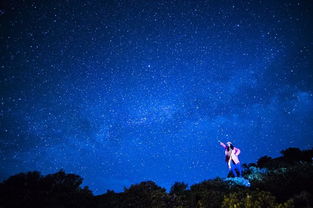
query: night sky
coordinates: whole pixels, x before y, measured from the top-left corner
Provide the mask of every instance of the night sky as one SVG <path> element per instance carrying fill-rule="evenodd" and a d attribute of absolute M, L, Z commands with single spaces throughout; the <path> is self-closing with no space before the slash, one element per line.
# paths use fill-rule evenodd
<path fill-rule="evenodd" d="M 184 182 L 190 185 L 219 176 L 226 177 L 228 170 L 224 158 L 224 151 L 216 140 L 230 141 L 241 150 L 240 158 L 242 163 L 250 163 L 265 155 L 277 158 L 281 150 L 291 147 L 306 149 L 313 147 L 313 0 L 251 1 L 238 0 L 234 1 L 152 0 L 60 1 L 8 0 L 0 2 L 0 77 L 1 98 L 0 161 L 0 181 L 17 173 L 37 170 L 44 174 L 54 173 L 61 169 L 80 175 L 95 194 L 100 194 L 109 189 L 118 192 L 131 185 L 142 181 L 151 180 L 168 190 L 177 181 Z"/>

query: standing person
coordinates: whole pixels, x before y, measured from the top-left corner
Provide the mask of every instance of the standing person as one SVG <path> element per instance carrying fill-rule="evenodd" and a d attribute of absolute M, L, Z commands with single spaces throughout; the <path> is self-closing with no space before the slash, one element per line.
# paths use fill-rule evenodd
<path fill-rule="evenodd" d="M 242 172 L 240 162 L 238 156 L 240 153 L 240 149 L 233 146 L 234 145 L 230 142 L 227 142 L 226 145 L 222 142 L 220 140 L 219 143 L 223 148 L 224 146 L 225 152 L 225 160 L 228 165 L 229 171 L 233 171 L 232 172 L 235 177 L 237 177 L 236 169 L 237 169 L 239 173 L 239 177 L 243 176 L 242 175 Z"/>

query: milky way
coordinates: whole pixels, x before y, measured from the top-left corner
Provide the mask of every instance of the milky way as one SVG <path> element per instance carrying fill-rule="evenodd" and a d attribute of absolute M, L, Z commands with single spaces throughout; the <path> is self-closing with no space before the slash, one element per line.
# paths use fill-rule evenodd
<path fill-rule="evenodd" d="M 0 180 L 21 172 L 37 170 L 44 174 L 53 173 L 61 169 L 81 176 L 94 193 L 99 194 L 108 190 L 123 191 L 124 187 L 147 180 L 152 180 L 168 190 L 174 182 L 181 181 L 191 185 L 204 180 L 227 175 L 227 168 L 224 162 L 223 151 L 216 140 L 231 141 L 241 149 L 241 163 L 250 163 L 265 155 L 278 156 L 281 150 L 289 147 L 312 148 L 313 128 L 313 2 L 308 0 L 298 1 L 193 1 L 186 0 L 168 1 L 127 0 L 113 1 L 16 1 L 0 3 L 1 83 Z"/>

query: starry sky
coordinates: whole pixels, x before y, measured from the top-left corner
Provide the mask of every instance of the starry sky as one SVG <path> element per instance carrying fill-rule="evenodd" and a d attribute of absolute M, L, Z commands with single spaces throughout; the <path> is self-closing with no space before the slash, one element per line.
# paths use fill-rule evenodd
<path fill-rule="evenodd" d="M 241 163 L 250 163 L 265 155 L 273 157 L 279 156 L 281 150 L 291 147 L 306 149 L 313 148 L 313 2 L 309 0 L 254 0 L 201 0 L 197 1 L 183 0 L 90 0 L 86 1 L 64 0 L 49 1 L 31 0 L 13 0 L 0 2 L 0 86 L 1 90 L 0 135 L 0 181 L 16 173 L 36 170 L 44 174 L 53 173 L 61 169 L 84 177 L 84 183 L 97 195 L 109 189 L 119 192 L 133 184 L 150 179 L 168 190 L 177 180 L 190 185 L 219 176 L 225 177 L 228 171 L 224 159 L 224 152 L 216 140 L 230 141 L 241 150 Z"/>

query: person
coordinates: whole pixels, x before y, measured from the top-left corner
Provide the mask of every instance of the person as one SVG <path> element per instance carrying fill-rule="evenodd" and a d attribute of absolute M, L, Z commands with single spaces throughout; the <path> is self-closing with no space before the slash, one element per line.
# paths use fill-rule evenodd
<path fill-rule="evenodd" d="M 230 172 L 231 170 L 233 174 L 236 178 L 238 175 L 236 171 L 237 169 L 239 173 L 239 177 L 242 177 L 242 172 L 240 162 L 238 157 L 240 153 L 241 152 L 239 148 L 234 147 L 234 146 L 231 142 L 227 142 L 226 145 L 223 142 L 219 141 L 218 141 L 221 146 L 225 149 L 225 160 L 228 166 Z"/>

